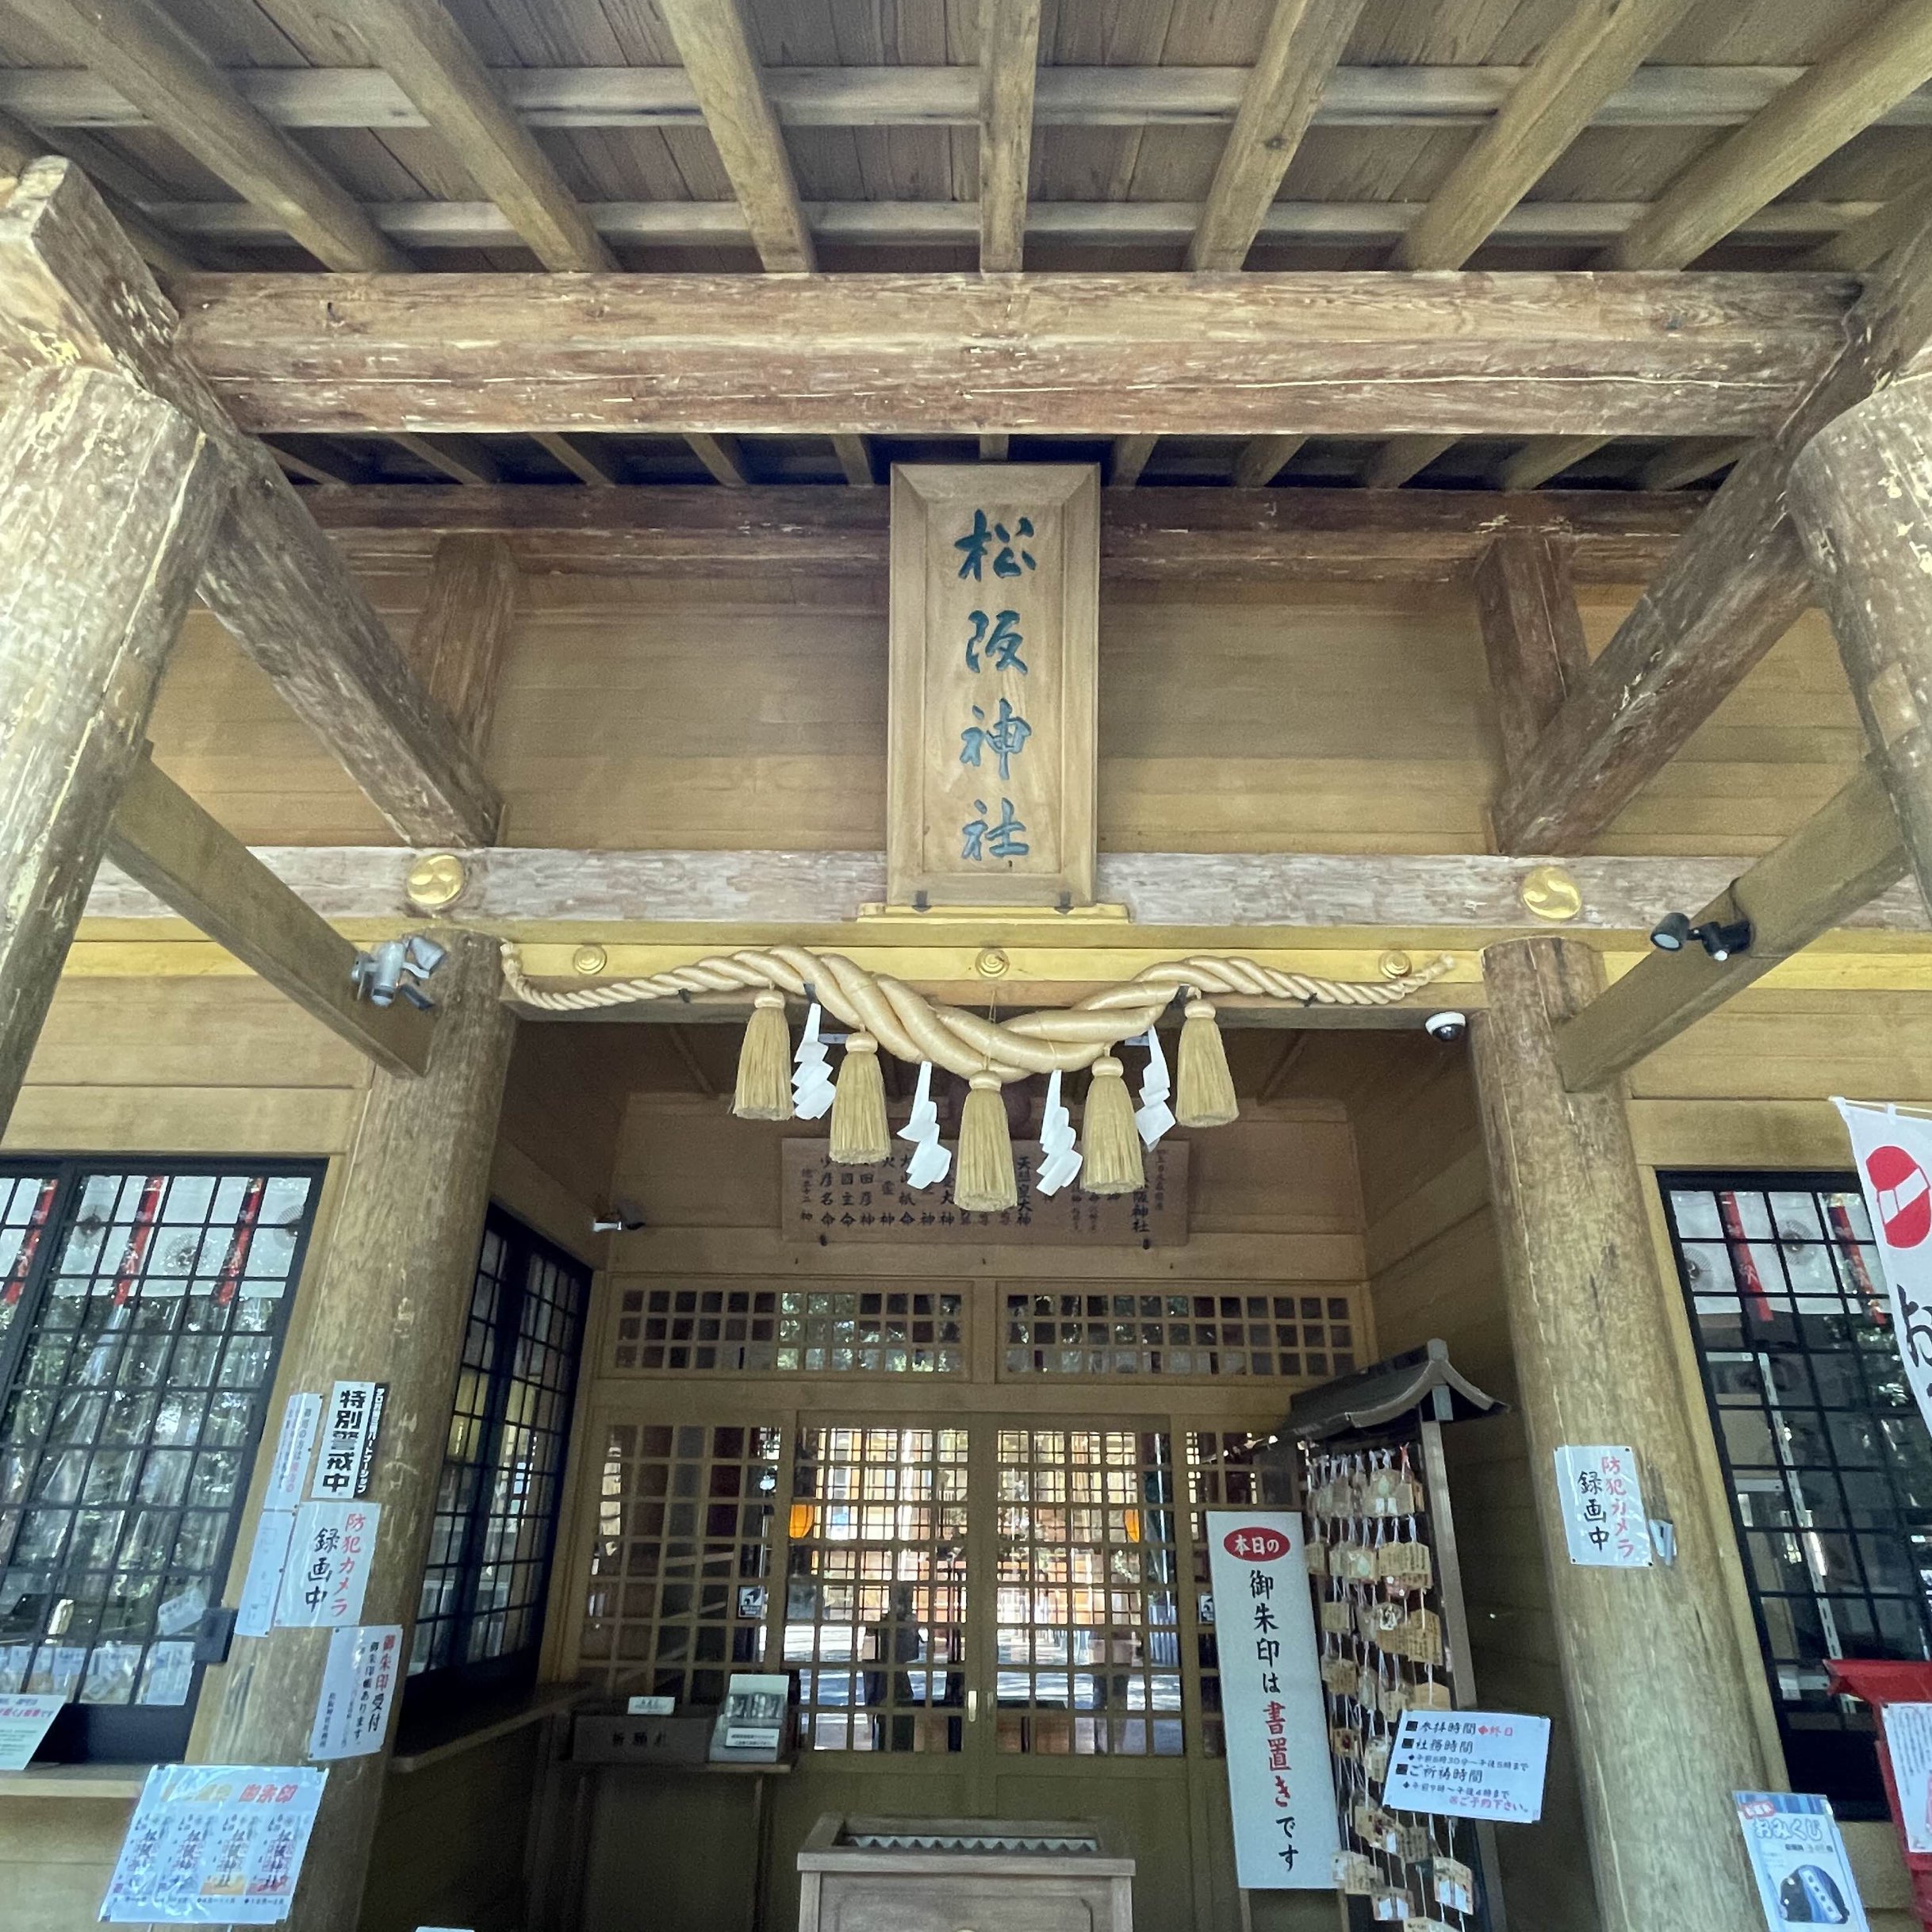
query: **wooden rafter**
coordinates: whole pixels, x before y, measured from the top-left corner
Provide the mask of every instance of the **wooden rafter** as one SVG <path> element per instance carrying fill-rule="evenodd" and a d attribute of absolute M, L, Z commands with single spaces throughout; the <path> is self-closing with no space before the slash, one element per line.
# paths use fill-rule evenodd
<path fill-rule="evenodd" d="M 1305 436 L 1259 436 L 1244 446 L 1237 456 L 1232 480 L 1237 488 L 1259 488 L 1271 482 L 1285 468 L 1308 439 Z"/>
<path fill-rule="evenodd" d="M 1677 489 L 1735 464 L 1750 454 L 1753 444 L 1743 439 L 1694 439 L 1668 447 L 1645 465 L 1639 475 L 1639 488 L 1664 493 Z"/>
<path fill-rule="evenodd" d="M 370 481 L 370 472 L 362 466 L 331 458 L 299 454 L 265 441 L 264 446 L 289 477 L 326 488 L 338 489 Z"/>
<path fill-rule="evenodd" d="M 978 142 L 979 174 L 979 265 L 983 272 L 1014 272 L 1022 267 L 1041 7 L 1041 0 L 990 0 L 980 8 L 981 117 Z"/>
<path fill-rule="evenodd" d="M 603 489 L 616 486 L 619 478 L 607 463 L 581 442 L 561 435 L 539 431 L 533 438 L 546 452 L 588 487 Z"/>
<path fill-rule="evenodd" d="M 1378 490 L 1401 488 L 1455 444 L 1456 438 L 1414 435 L 1396 438 L 1384 444 L 1372 459 L 1362 479 L 1367 487 Z"/>
<path fill-rule="evenodd" d="M 681 433 L 1201 435 L 1763 435 L 1782 420 L 1841 346 L 1849 284 L 1794 274 L 1429 276 L 1250 274 L 1244 275 L 936 275 L 555 277 L 508 274 L 362 278 L 309 275 L 190 276 L 176 282 L 183 349 L 247 427 L 270 432 L 650 431 Z"/>
<path fill-rule="evenodd" d="M 465 487 L 488 487 L 501 482 L 501 472 L 493 457 L 473 439 L 397 432 L 389 438 L 401 450 L 452 482 Z"/>
<path fill-rule="evenodd" d="M 474 756 L 446 715 L 427 697 L 380 619 L 266 449 L 236 428 L 206 383 L 177 351 L 176 316 L 82 174 L 69 163 L 41 160 L 29 167 L 0 211 L 0 365 L 16 370 L 82 364 L 117 369 L 183 412 L 220 452 L 234 491 L 198 585 L 202 598 L 402 836 L 483 844 L 493 837 L 499 804 Z"/>
<path fill-rule="evenodd" d="M 33 21 L 142 109 L 148 119 L 246 198 L 263 209 L 326 267 L 339 270 L 397 270 L 405 266 L 403 257 L 381 235 L 349 194 L 260 115 L 151 0 L 35 0 Z"/>
<path fill-rule="evenodd" d="M 1498 485 L 1505 491 L 1524 491 L 1536 489 L 1601 447 L 1605 439 L 1586 435 L 1573 437 L 1535 437 L 1505 461 L 1498 476 Z"/>

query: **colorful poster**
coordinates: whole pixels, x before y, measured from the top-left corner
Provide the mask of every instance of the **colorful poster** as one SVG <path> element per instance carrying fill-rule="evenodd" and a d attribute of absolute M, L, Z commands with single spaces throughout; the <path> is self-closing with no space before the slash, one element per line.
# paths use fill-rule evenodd
<path fill-rule="evenodd" d="M 381 1749 L 403 1660 L 402 1632 L 400 1626 L 381 1625 L 339 1629 L 332 1633 L 307 1755 L 320 1762 L 374 1754 Z"/>
<path fill-rule="evenodd" d="M 311 1493 L 320 1500 L 347 1500 L 365 1497 L 370 1487 L 377 1437 L 386 1397 L 387 1385 L 370 1381 L 337 1381 L 333 1386 L 325 1410 L 325 1428 Z"/>
<path fill-rule="evenodd" d="M 1827 1799 L 1811 1794 L 1737 1792 L 1734 1796 L 1769 1932 L 1786 1932 L 1794 1923 L 1849 1926 L 1855 1932 L 1870 1932 L 1837 1823 Z"/>
<path fill-rule="evenodd" d="M 1294 1511 L 1209 1512 L 1206 1525 L 1238 1884 L 1244 1888 L 1330 1890 L 1340 1842 L 1302 1520 Z"/>
<path fill-rule="evenodd" d="M 99 1916 L 104 1922 L 264 1926 L 282 1922 L 289 1914 L 327 1774 L 326 1770 L 304 1768 L 168 1765 L 151 1769 L 132 1816 Z"/>
<path fill-rule="evenodd" d="M 1911 1390 L 1922 1419 L 1932 1428 L 1932 1120 L 1900 1114 L 1886 1107 L 1859 1104 L 1836 1099 L 1850 1134 L 1882 1268 L 1891 1297 L 1893 1335 Z"/>
<path fill-rule="evenodd" d="M 283 1627 L 343 1627 L 359 1623 L 381 1513 L 380 1505 L 366 1502 L 311 1501 L 297 1512 L 276 1608 L 275 1623 Z"/>
<path fill-rule="evenodd" d="M 1535 1823 L 1541 1816 L 1551 1727 L 1548 1717 L 1467 1710 L 1405 1712 L 1390 1754 L 1382 1801 L 1386 1808 L 1506 1823 Z"/>
<path fill-rule="evenodd" d="M 1878 1707 L 1894 1778 L 1899 1820 L 1909 1853 L 1932 1853 L 1932 1703 L 1893 1703 Z"/>
<path fill-rule="evenodd" d="M 67 1700 L 58 1696 L 17 1693 L 0 1697 L 0 1770 L 16 1770 L 25 1768 Z"/>
<path fill-rule="evenodd" d="M 1570 1560 L 1574 1564 L 1593 1566 L 1646 1567 L 1652 1563 L 1652 1548 L 1634 1450 L 1626 1445 L 1564 1445 L 1554 1451 L 1555 1470 Z"/>

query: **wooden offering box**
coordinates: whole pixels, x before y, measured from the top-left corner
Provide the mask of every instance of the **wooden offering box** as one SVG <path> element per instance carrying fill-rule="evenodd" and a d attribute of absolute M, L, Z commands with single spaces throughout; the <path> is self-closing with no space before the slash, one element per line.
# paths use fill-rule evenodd
<path fill-rule="evenodd" d="M 828 1815 L 821 1819 L 798 1854 L 801 1892 L 799 1932 L 1131 1932 L 1133 1860 L 1122 1853 L 1110 1828 L 1095 1823 L 986 1819 L 898 1819 Z"/>

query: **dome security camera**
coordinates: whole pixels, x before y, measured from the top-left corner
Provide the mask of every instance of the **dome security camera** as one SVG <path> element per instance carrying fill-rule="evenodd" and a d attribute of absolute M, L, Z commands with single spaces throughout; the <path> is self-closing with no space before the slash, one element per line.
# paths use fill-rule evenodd
<path fill-rule="evenodd" d="M 1468 1022 L 1466 1014 L 1457 1010 L 1443 1010 L 1429 1015 L 1424 1022 L 1425 1031 L 1434 1038 L 1447 1043 L 1460 1040 L 1466 1032 Z"/>

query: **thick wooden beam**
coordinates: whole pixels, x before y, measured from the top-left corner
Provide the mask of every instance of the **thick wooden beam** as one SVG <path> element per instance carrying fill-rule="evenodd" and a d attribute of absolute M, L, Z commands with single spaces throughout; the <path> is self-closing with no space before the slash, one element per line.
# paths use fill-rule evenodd
<path fill-rule="evenodd" d="M 1642 583 L 1664 563 L 1700 513 L 1700 499 L 1608 492 L 1549 492 L 1518 496 L 1427 489 L 1380 495 L 1347 489 L 1152 489 L 1102 494 L 1102 554 L 1106 579 L 1245 577 L 1440 582 L 1463 579 L 1493 539 L 1520 532 L 1564 544 L 1577 582 Z M 882 497 L 818 486 L 755 487 L 727 493 L 705 487 L 624 487 L 596 493 L 550 487 L 450 489 L 411 485 L 363 488 L 305 499 L 312 516 L 358 568 L 425 567 L 441 535 L 465 532 L 503 535 L 526 573 L 616 574 L 696 571 L 754 573 L 775 569 L 858 575 L 882 573 L 887 567 L 887 508 Z"/>
<path fill-rule="evenodd" d="M 1603 252 L 1598 265 L 1607 269 L 1677 268 L 1694 260 L 1735 228 L 1741 220 L 1781 194 L 1932 76 L 1932 12 L 1919 0 L 1897 0 L 1827 59 L 1809 69 L 1742 128 L 1699 156 L 1661 194 L 1643 218 Z"/>
<path fill-rule="evenodd" d="M 439 0 L 347 0 L 341 16 L 378 63 L 387 71 L 463 168 L 508 217 L 544 266 L 554 270 L 610 270 L 616 265 L 608 250 L 533 135 L 500 97 L 488 71 Z"/>
<path fill-rule="evenodd" d="M 278 1368 L 278 1388 L 326 1393 L 337 1378 L 378 1379 L 389 1389 L 369 1497 L 382 1512 L 368 1566 L 365 1612 L 370 1622 L 401 1625 L 405 1653 L 416 1616 L 487 1201 L 490 1166 L 516 1022 L 499 1000 L 500 968 L 493 941 L 455 932 L 435 984 L 439 1006 L 428 1073 L 418 1079 L 376 1072 L 335 1194 L 328 1241 L 303 1288 L 303 1318 L 292 1327 Z M 331 1642 L 327 1630 L 278 1628 L 261 1637 L 237 1637 L 228 1662 L 209 1670 L 188 1754 L 202 1763 L 289 1764 L 303 1761 Z M 332 1763 L 309 1849 L 307 1873 L 286 1922 L 289 1932 L 355 1932 L 388 1761 L 388 1740 L 381 1751 Z"/>
<path fill-rule="evenodd" d="M 769 271 L 811 271 L 816 265 L 813 240 L 801 207 L 794 174 L 779 122 L 767 95 L 738 0 L 659 0 L 658 10 L 672 33 L 714 144 L 745 215 L 762 263 Z"/>
<path fill-rule="evenodd" d="M 198 587 L 204 600 L 345 765 L 401 837 L 482 844 L 493 838 L 498 804 L 473 754 L 422 690 L 392 638 L 268 450 L 236 429 L 217 398 L 176 349 L 176 316 L 84 178 L 71 163 L 42 161 L 29 167 L 0 212 L 0 370 L 86 365 L 123 371 L 181 411 L 219 451 L 233 490 Z"/>
<path fill-rule="evenodd" d="M 141 109 L 147 118 L 243 197 L 266 210 L 326 267 L 339 270 L 397 270 L 405 266 L 402 256 L 378 231 L 347 192 L 260 115 L 152 0 L 35 0 L 33 21 Z"/>
<path fill-rule="evenodd" d="M 1736 1824 L 1732 1794 L 1770 1773 L 1752 1700 L 1761 1693 L 1761 1660 L 1725 1605 L 1731 1587 L 1723 1568 L 1733 1533 L 1710 1499 L 1708 1425 L 1685 1382 L 1678 1289 L 1659 1278 L 1645 1178 L 1639 1170 L 1623 1094 L 1566 1092 L 1556 1062 L 1556 1029 L 1600 990 L 1601 968 L 1589 947 L 1550 937 L 1489 948 L 1483 960 L 1488 1007 L 1472 1020 L 1472 1052 L 1532 1490 L 1577 1769 L 1577 1782 L 1602 1932 L 1646 1932 L 1676 1923 L 1709 1932 L 1758 1932 L 1764 1920 L 1746 1860 L 1708 1853 Z M 1568 1561 L 1555 1454 L 1565 1445 L 1626 1443 L 1635 1451 L 1646 1505 L 1674 1523 L 1675 1558 L 1642 1568 L 1598 1568 Z"/>
<path fill-rule="evenodd" d="M 1364 0 L 1275 0 L 1267 28 L 1209 190 L 1200 225 L 1189 247 L 1186 266 L 1194 270 L 1240 270 L 1315 111 L 1322 88 L 1344 51 Z"/>
<path fill-rule="evenodd" d="M 978 144 L 979 178 L 979 266 L 983 272 L 1011 272 L 1022 268 L 1035 90 L 1041 25 L 1041 0 L 988 0 L 979 10 L 981 109 Z"/>
<path fill-rule="evenodd" d="M 1505 769 L 1513 771 L 1530 750 L 1588 667 L 1589 654 L 1565 555 L 1542 535 L 1513 535 L 1497 538 L 1478 560 L 1473 583 L 1503 746 Z"/>
<path fill-rule="evenodd" d="M 480 753 L 485 744 L 494 711 L 501 661 L 515 615 L 519 585 L 519 569 L 508 544 L 499 535 L 446 535 L 436 546 L 427 595 L 411 634 L 407 653 L 430 696 L 455 723 L 466 742 Z"/>
<path fill-rule="evenodd" d="M 1101 897 L 1126 906 L 1140 927 L 1413 930 L 1444 945 L 1474 946 L 1497 936 L 1549 930 L 1523 897 L 1539 861 L 1488 855 L 1102 853 L 1099 857 Z M 839 925 L 886 895 L 883 852 L 611 850 L 497 847 L 462 855 L 467 884 L 450 917 L 490 930 L 578 926 L 739 926 L 760 921 L 795 925 Z M 1566 861 L 1583 903 L 1566 930 L 1640 940 L 1665 910 L 1701 905 L 1724 891 L 1738 872 L 1738 857 L 1578 857 Z M 401 921 L 412 917 L 404 882 L 424 848 L 257 847 L 255 854 L 321 915 L 339 924 Z M 1922 937 L 1932 919 L 1914 886 L 1899 886 L 1846 915 L 1851 931 Z M 162 918 L 167 907 L 110 872 L 102 872 L 86 905 L 88 918 L 124 922 Z"/>
<path fill-rule="evenodd" d="M 0 414 L 0 852 L 8 914 L 0 923 L 0 1125 L 10 1114 L 102 852 L 119 792 L 138 760 L 163 666 L 178 631 L 225 495 L 219 459 L 197 424 L 109 370 L 74 369 L 31 373 L 13 384 Z"/>
<path fill-rule="evenodd" d="M 1760 435 L 1781 422 L 1842 346 L 1848 285 L 1798 275 L 1310 274 L 740 277 L 193 275 L 176 282 L 182 350 L 247 428 L 265 431 L 661 430 L 680 433 L 1223 434 Z"/>
<path fill-rule="evenodd" d="M 1477 136 L 1394 252 L 1394 266 L 1411 269 L 1459 269 L 1632 77 L 1650 52 L 1688 12 L 1694 0 L 1576 0 L 1499 112 Z"/>
<path fill-rule="evenodd" d="M 977 127 L 981 119 L 979 75 L 969 66 L 778 67 L 765 75 L 765 88 L 783 125 L 816 127 Z M 1064 127 L 1226 126 L 1235 118 L 1249 74 L 1237 67 L 1062 65 L 1041 69 L 1036 87 L 1035 122 Z M 1424 129 L 1484 127 L 1526 83 L 1531 69 L 1515 65 L 1340 65 L 1331 73 L 1313 117 L 1315 126 Z M 560 128 L 696 127 L 702 120 L 696 92 L 681 67 L 496 67 L 489 71 L 496 91 L 529 126 Z M 1604 103 L 1592 125 L 1620 127 L 1738 126 L 1747 121 L 1806 73 L 1800 66 L 1645 65 Z M 229 84 L 271 125 L 285 128 L 407 129 L 427 126 L 427 118 L 389 75 L 372 67 L 247 67 L 225 70 Z M 50 129 L 149 125 L 140 109 L 101 76 L 82 69 L 21 67 L 0 71 L 0 105 Z M 1904 98 L 1881 117 L 1882 125 L 1932 126 L 1932 93 Z"/>
<path fill-rule="evenodd" d="M 107 837 L 106 855 L 118 869 L 231 953 L 330 1029 L 391 1073 L 421 1074 L 428 1064 L 431 1017 L 402 1001 L 383 1009 L 357 998 L 351 975 L 357 950 L 150 761 L 138 761 L 121 792 Z"/>
<path fill-rule="evenodd" d="M 1566 1087 L 1577 1091 L 1602 1087 L 1831 929 L 1903 877 L 1908 866 L 1906 849 L 1883 778 L 1869 765 L 1798 830 L 1694 914 L 1692 923 L 1748 918 L 1754 934 L 1749 949 L 1719 962 L 1694 942 L 1676 953 L 1655 951 L 1560 1026 L 1557 1032 L 1557 1060 Z M 1658 914 L 1685 907 L 1659 905 Z"/>

